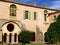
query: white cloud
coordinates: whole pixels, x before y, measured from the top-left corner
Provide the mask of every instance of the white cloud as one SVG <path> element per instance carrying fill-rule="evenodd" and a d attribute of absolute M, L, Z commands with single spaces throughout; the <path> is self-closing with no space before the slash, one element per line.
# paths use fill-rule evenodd
<path fill-rule="evenodd" d="M 51 6 L 48 8 L 59 9 L 60 9 L 60 0 L 56 0 L 56 1 L 51 2 Z"/>

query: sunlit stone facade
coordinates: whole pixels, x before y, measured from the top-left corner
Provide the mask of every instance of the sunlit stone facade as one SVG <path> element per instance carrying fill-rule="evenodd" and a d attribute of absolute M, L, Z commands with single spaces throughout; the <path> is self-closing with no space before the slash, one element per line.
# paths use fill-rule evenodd
<path fill-rule="evenodd" d="M 45 31 L 46 33 L 49 26 L 52 22 L 56 21 L 54 18 L 55 15 L 57 18 L 58 14 L 60 14 L 59 10 L 51 9 L 44 7 L 38 7 L 35 5 L 32 6 L 32 5 L 17 3 L 18 2 L 4 1 L 0 1 L 0 41 L 2 41 L 2 40 L 7 43 L 19 43 L 18 35 L 22 30 L 23 28 L 35 33 L 35 38 L 34 36 L 35 40 L 35 41 L 32 42 L 38 42 L 39 43 L 44 42 L 44 37 Z"/>

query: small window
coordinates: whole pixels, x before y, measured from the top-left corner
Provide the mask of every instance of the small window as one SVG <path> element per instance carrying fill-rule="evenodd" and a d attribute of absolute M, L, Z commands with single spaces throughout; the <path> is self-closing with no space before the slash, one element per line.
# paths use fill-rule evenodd
<path fill-rule="evenodd" d="M 17 9 L 16 5 L 12 4 L 11 6 L 10 4 L 10 16 L 16 16 L 16 7 Z"/>
<path fill-rule="evenodd" d="M 47 17 L 48 11 L 46 10 L 44 10 L 44 21 L 47 21 Z"/>
<path fill-rule="evenodd" d="M 34 12 L 34 20 L 36 20 L 36 12 Z"/>
<path fill-rule="evenodd" d="M 25 19 L 28 19 L 28 11 L 25 11 Z"/>
<path fill-rule="evenodd" d="M 46 17 L 47 15 L 48 14 L 44 14 L 44 20 L 47 21 Z"/>
<path fill-rule="evenodd" d="M 53 17 L 54 21 L 56 19 L 56 15 L 54 15 Z"/>

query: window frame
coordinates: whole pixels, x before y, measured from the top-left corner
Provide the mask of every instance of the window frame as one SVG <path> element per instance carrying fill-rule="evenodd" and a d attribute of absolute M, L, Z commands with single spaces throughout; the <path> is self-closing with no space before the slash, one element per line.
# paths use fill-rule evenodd
<path fill-rule="evenodd" d="M 24 14 L 25 18 L 24 16 L 24 19 L 28 19 L 29 17 L 28 18 L 29 14 L 29 11 L 25 11 Z M 26 14 L 27 14 L 27 15 L 26 16 Z"/>
<path fill-rule="evenodd" d="M 37 18 L 37 12 L 34 12 L 34 20 L 38 19 Z"/>
<path fill-rule="evenodd" d="M 44 21 L 47 21 L 47 17 L 48 11 L 46 10 L 44 10 Z"/>
<path fill-rule="evenodd" d="M 16 16 L 16 11 L 17 7 L 16 6 L 15 4 L 11 4 L 10 7 L 10 16 Z M 13 7 L 11 6 L 15 6 L 16 7 Z"/>

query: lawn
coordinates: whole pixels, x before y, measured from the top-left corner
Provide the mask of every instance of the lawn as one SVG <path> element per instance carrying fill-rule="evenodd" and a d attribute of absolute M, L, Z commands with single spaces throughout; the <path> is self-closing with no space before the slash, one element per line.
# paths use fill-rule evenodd
<path fill-rule="evenodd" d="M 43 45 L 45 44 L 35 43 L 30 44 L 32 43 L 28 44 L 25 45 Z M 1 45 L 9 45 L 7 44 L 0 44 Z M 15 44 L 18 45 L 22 45 L 20 44 Z M 14 43 L 13 45 L 15 45 Z"/>
<path fill-rule="evenodd" d="M 30 44 L 25 44 L 28 45 L 45 45 L 43 44 L 37 43 L 34 43 Z"/>
<path fill-rule="evenodd" d="M 28 43 L 25 45 L 51 45 L 53 44 L 49 44 L 37 43 Z M 14 45 L 21 45 L 21 43 L 19 44 L 11 44 Z M 56 44 L 53 45 L 60 45 L 60 43 Z M 9 45 L 7 44 L 0 44 L 1 45 Z"/>

